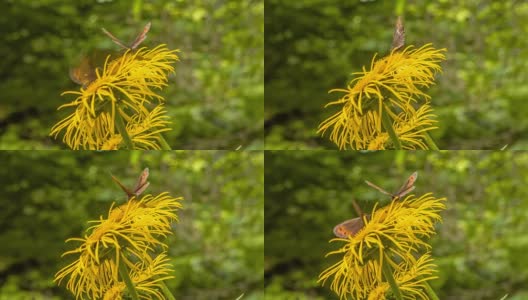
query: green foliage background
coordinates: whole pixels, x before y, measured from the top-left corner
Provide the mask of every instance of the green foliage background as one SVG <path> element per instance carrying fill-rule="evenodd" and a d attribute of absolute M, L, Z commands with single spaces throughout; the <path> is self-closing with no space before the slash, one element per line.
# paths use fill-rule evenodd
<path fill-rule="evenodd" d="M 126 196 L 111 179 L 110 174 L 116 175 L 126 186 L 132 186 L 144 167 L 150 167 L 150 185 L 146 192 L 155 195 L 167 191 L 174 197 L 183 196 L 184 209 L 178 212 L 180 222 L 173 225 L 174 234 L 167 239 L 175 278 L 166 283 L 178 299 L 235 299 L 244 292 L 244 299 L 263 299 L 263 253 L 264 249 L 263 172 L 263 153 L 251 151 L 244 152 L 224 151 L 122 152 L 8 151 L 0 151 L 2 192 L 0 199 L 0 299 L 20 300 L 74 299 L 63 285 L 59 288 L 53 281 L 54 274 L 72 260 L 59 257 L 67 250 L 73 249 L 74 243 L 65 243 L 66 238 L 83 236 L 89 225 L 87 221 L 106 217 L 112 201 L 126 202 Z"/>
<path fill-rule="evenodd" d="M 123 41 L 131 41 L 149 20 L 153 23 L 143 46 L 153 47 L 162 43 L 167 44 L 170 49 L 181 49 L 180 61 L 175 64 L 176 74 L 169 77 L 169 86 L 161 91 L 167 102 L 166 107 L 172 122 L 172 130 L 164 135 L 173 149 L 235 149 L 241 146 L 245 149 L 263 149 L 263 62 L 264 5 L 262 0 L 228 1 L 205 0 L 197 1 L 146 0 L 114 1 L 17 0 L 1 2 L 0 30 L 3 42 L 0 46 L 0 94 L 0 149 L 32 149 L 67 148 L 60 140 L 56 141 L 48 137 L 51 127 L 70 111 L 66 110 L 55 111 L 60 105 L 73 100 L 72 95 L 60 96 L 62 92 L 81 88 L 69 79 L 69 69 L 76 66 L 82 56 L 96 49 L 120 50 L 101 30 L 103 26 Z"/>
<path fill-rule="evenodd" d="M 442 63 L 443 73 L 437 76 L 437 85 L 427 91 L 432 97 L 432 105 L 437 117 L 439 128 L 431 133 L 439 149 L 500 149 L 506 144 L 515 149 L 527 149 L 528 140 L 523 133 L 528 130 L 528 101 L 528 72 L 528 41 L 525 37 L 528 30 L 528 2 L 509 0 L 501 1 L 486 0 L 450 1 L 375 1 L 301 0 L 295 1 L 267 0 L 266 4 L 265 27 L 265 136 L 267 149 L 294 149 L 323 148 L 336 149 L 335 145 L 328 141 L 328 136 L 321 138 L 316 133 L 319 124 L 338 110 L 337 106 L 322 108 L 327 103 L 337 99 L 338 93 L 326 94 L 332 88 L 345 88 L 351 78 L 351 73 L 361 71 L 363 66 L 369 67 L 374 53 L 385 56 L 390 48 L 396 15 L 396 2 L 404 3 L 404 22 L 406 33 L 406 45 L 421 46 L 430 42 L 437 48 L 447 48 L 447 60 Z"/>
<path fill-rule="evenodd" d="M 369 187 L 363 180 L 368 180 L 390 191 L 396 191 L 413 171 L 417 170 L 419 174 L 415 189 L 412 193 L 418 196 L 430 192 L 437 197 L 447 197 L 447 209 L 441 213 L 444 222 L 437 224 L 437 235 L 430 240 L 439 278 L 431 282 L 440 299 L 449 300 L 461 299 L 468 300 L 499 299 L 507 293 L 510 300 L 528 299 L 528 275 L 527 236 L 528 220 L 526 212 L 528 208 L 528 152 L 468 151 L 428 152 L 424 151 L 414 152 L 385 151 L 372 153 L 325 151 L 267 151 L 265 155 L 266 164 L 265 169 L 265 288 L 267 297 L 271 299 L 339 299 L 329 288 L 330 281 L 323 288 L 317 283 L 318 275 L 337 261 L 337 255 L 325 258 L 327 253 L 340 247 L 340 242 L 328 243 L 333 237 L 332 228 L 347 219 L 356 217 L 351 200 L 355 199 L 364 211 L 369 211 L 377 201 L 383 206 L 391 202 L 388 197 Z"/>

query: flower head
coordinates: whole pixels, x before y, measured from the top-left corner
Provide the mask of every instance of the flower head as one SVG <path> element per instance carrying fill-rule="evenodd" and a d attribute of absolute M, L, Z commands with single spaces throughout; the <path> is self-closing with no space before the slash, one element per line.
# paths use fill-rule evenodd
<path fill-rule="evenodd" d="M 399 266 L 396 270 L 401 281 L 409 277 L 411 270 L 415 270 L 414 278 L 419 275 L 430 274 L 426 269 L 417 267 L 417 261 L 415 257 L 420 249 L 430 250 L 430 246 L 422 239 L 434 234 L 434 222 L 441 220 L 439 212 L 445 208 L 444 202 L 445 198 L 436 199 L 430 193 L 417 198 L 412 195 L 407 197 L 403 200 L 392 201 L 390 205 L 379 209 L 375 207 L 371 215 L 365 219 L 363 228 L 356 233 L 345 238 L 339 238 L 331 240 L 345 243 L 340 249 L 328 253 L 328 255 L 343 255 L 338 262 L 321 273 L 319 281 L 325 282 L 328 278 L 333 278 L 331 287 L 342 299 L 350 296 L 354 299 L 366 299 L 371 292 L 383 289 L 382 283 L 385 282 L 383 272 L 384 265 Z"/>
<path fill-rule="evenodd" d="M 334 89 L 329 92 L 342 92 L 346 94 L 338 100 L 325 105 L 342 105 L 341 110 L 321 123 L 318 132 L 324 135 L 327 130 L 331 129 L 330 139 L 342 149 L 349 147 L 353 149 L 364 149 L 371 148 L 382 149 L 389 145 L 388 141 L 382 144 L 380 140 L 375 141 L 380 135 L 387 134 L 386 127 L 394 124 L 382 124 L 388 120 L 383 118 L 384 112 L 397 126 L 413 130 L 424 132 L 435 128 L 430 125 L 434 122 L 431 107 L 426 108 L 428 114 L 421 114 L 421 122 L 408 122 L 404 125 L 399 124 L 412 119 L 416 119 L 420 108 L 416 109 L 415 105 L 422 99 L 424 105 L 428 105 L 431 97 L 419 89 L 432 85 L 435 73 L 441 70 L 439 62 L 445 59 L 444 49 L 435 50 L 430 43 L 418 49 L 414 49 L 410 46 L 400 52 L 394 50 L 387 56 L 377 61 L 374 55 L 369 72 L 364 67 L 362 72 L 353 73 L 360 76 L 351 81 L 346 89 Z M 422 136 L 418 134 L 403 140 L 405 148 L 426 148 L 422 140 Z M 402 133 L 397 133 L 400 138 Z M 408 141 L 411 146 L 406 146 Z"/>
<path fill-rule="evenodd" d="M 133 116 L 130 122 L 126 125 L 126 129 L 136 149 L 148 150 L 149 149 L 160 150 L 160 138 L 158 134 L 170 130 L 167 126 L 170 122 L 165 114 L 164 105 L 159 105 L 152 110 L 146 116 L 138 115 Z M 118 150 L 123 142 L 123 135 L 119 133 L 115 133 L 107 137 L 101 146 L 101 150 Z"/>
<path fill-rule="evenodd" d="M 424 143 L 426 132 L 438 128 L 434 125 L 437 121 L 434 118 L 430 104 L 424 104 L 416 110 L 412 106 L 405 112 L 401 112 L 393 123 L 393 127 L 398 137 L 402 143 L 403 149 L 409 150 L 424 149 L 428 149 L 426 144 Z M 366 136 L 364 140 L 369 140 L 368 144 L 358 147 L 370 150 L 385 150 L 393 145 L 388 133 L 386 132 L 380 132 L 375 129 L 375 127 L 370 127 L 370 130 L 366 129 L 364 132 L 369 133 L 371 136 Z M 367 120 L 366 125 L 370 124 Z"/>
<path fill-rule="evenodd" d="M 163 253 L 158 255 L 154 260 L 152 257 L 155 247 L 168 248 L 160 239 L 170 234 L 170 223 L 177 220 L 176 210 L 182 207 L 180 202 L 182 198 L 174 198 L 165 193 L 156 196 L 146 195 L 140 200 L 133 198 L 124 204 L 110 209 L 107 220 L 102 218 L 88 229 L 89 234 L 82 238 L 73 238 L 68 240 L 82 243 L 75 249 L 64 253 L 63 255 L 79 255 L 76 260 L 55 274 L 55 279 L 59 284 L 64 279 L 69 278 L 66 287 L 78 298 L 88 297 L 93 299 L 107 297 L 123 289 L 122 280 L 119 275 L 119 265 L 124 263 L 130 271 L 131 280 L 136 282 L 138 291 L 152 294 L 156 292 L 150 291 L 157 285 L 147 286 L 159 280 L 167 279 L 168 267 L 166 263 L 167 259 Z M 146 279 L 157 277 L 148 283 Z M 144 289 L 140 288 L 143 283 Z"/>
<path fill-rule="evenodd" d="M 167 74 L 175 71 L 171 64 L 178 60 L 177 50 L 169 51 L 164 44 L 152 49 L 142 48 L 136 51 L 127 51 L 117 59 L 112 59 L 108 56 L 103 68 L 96 70 L 97 78 L 78 91 L 68 91 L 62 94 L 72 94 L 78 97 L 71 102 L 58 107 L 61 109 L 71 107 L 75 109 L 73 113 L 57 123 L 52 129 L 50 135 L 56 137 L 64 131 L 63 141 L 73 149 L 101 149 L 109 144 L 116 144 L 114 138 L 117 133 L 131 135 L 135 132 L 127 131 L 149 118 L 152 111 L 157 110 L 156 115 L 163 111 L 160 107 L 164 101 L 163 97 L 157 94 L 153 89 L 160 89 L 167 85 Z M 166 126 L 168 122 L 157 123 L 157 128 L 145 128 L 151 132 L 157 132 L 171 130 Z M 150 139 L 149 145 L 156 144 L 156 140 Z M 143 148 L 133 143 L 134 148 Z"/>
<path fill-rule="evenodd" d="M 432 259 L 430 253 L 426 253 L 416 260 L 410 263 L 404 262 L 400 263 L 395 269 L 393 276 L 397 284 L 402 291 L 404 291 L 404 299 L 418 299 L 429 300 L 428 296 L 424 291 L 426 288 L 425 281 L 438 278 L 433 275 L 436 266 L 432 263 Z M 387 294 L 390 290 L 390 285 L 386 282 L 380 282 L 372 287 L 368 294 L 368 300 L 383 300 L 387 299 Z"/>

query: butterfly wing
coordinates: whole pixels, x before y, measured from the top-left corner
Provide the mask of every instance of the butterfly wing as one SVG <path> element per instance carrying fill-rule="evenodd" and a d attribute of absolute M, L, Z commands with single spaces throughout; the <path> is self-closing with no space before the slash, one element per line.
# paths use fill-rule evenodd
<path fill-rule="evenodd" d="M 116 182 L 127 195 L 130 198 L 134 196 L 136 195 L 132 192 L 121 183 L 117 178 L 112 175 L 111 174 L 112 179 Z"/>
<path fill-rule="evenodd" d="M 360 217 L 356 218 L 345 221 L 334 227 L 333 231 L 335 236 L 341 238 L 347 238 L 348 236 L 357 234 L 364 226 L 363 220 Z"/>
<path fill-rule="evenodd" d="M 402 19 L 399 15 L 396 23 L 395 30 L 393 35 L 392 50 L 397 50 L 405 45 L 405 32 Z"/>
<path fill-rule="evenodd" d="M 138 180 L 134 189 L 134 194 L 137 196 L 141 194 L 142 192 L 146 190 L 150 183 L 148 182 L 149 170 L 148 168 L 145 168 L 142 172 L 138 179 Z"/>
<path fill-rule="evenodd" d="M 137 48 L 146 38 L 151 26 L 151 22 L 148 22 L 144 27 L 142 31 L 136 38 L 131 45 L 130 48 L 131 49 L 133 50 Z"/>
<path fill-rule="evenodd" d="M 87 80 L 85 75 L 81 69 L 77 67 L 75 68 L 71 68 L 69 71 L 69 75 L 71 80 L 80 85 L 84 85 L 88 83 L 88 80 Z"/>
<path fill-rule="evenodd" d="M 117 38 L 104 28 L 102 28 L 102 30 L 106 35 L 112 39 L 112 41 L 124 49 L 129 49 L 129 47 L 125 45 L 124 44 L 124 43 Z"/>
<path fill-rule="evenodd" d="M 135 195 L 138 196 L 144 192 L 148 187 L 150 184 L 150 182 L 146 182 L 143 186 L 135 191 Z"/>
<path fill-rule="evenodd" d="M 93 82 L 97 77 L 95 72 L 95 68 L 91 62 L 91 56 L 83 56 L 80 62 L 77 67 L 71 68 L 69 71 L 69 75 L 72 80 L 76 83 L 82 85 L 86 87 L 89 83 Z"/>
<path fill-rule="evenodd" d="M 415 189 L 415 186 L 411 186 L 411 187 L 407 189 L 402 191 L 394 196 L 394 198 L 399 198 L 397 199 L 401 198 L 409 193 Z"/>
<path fill-rule="evenodd" d="M 399 190 L 394 196 L 400 198 L 407 194 L 413 190 L 415 189 L 414 184 L 416 181 L 418 176 L 418 172 L 416 171 L 413 173 L 412 173 L 405 183 L 402 186 Z"/>
<path fill-rule="evenodd" d="M 388 195 L 392 197 L 394 196 L 393 194 L 386 191 L 380 187 L 366 180 L 365 181 L 369 186 L 374 188 L 384 194 Z"/>

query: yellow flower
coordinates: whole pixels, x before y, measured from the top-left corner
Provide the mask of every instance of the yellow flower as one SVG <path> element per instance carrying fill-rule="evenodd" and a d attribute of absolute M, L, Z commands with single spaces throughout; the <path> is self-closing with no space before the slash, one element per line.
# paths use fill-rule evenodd
<path fill-rule="evenodd" d="M 130 275 L 131 280 L 138 292 L 138 293 L 142 299 L 158 299 L 162 300 L 166 299 L 160 291 L 162 288 L 162 281 L 173 278 L 175 277 L 167 275 L 172 271 L 166 253 L 161 253 L 155 258 L 137 263 Z M 125 283 L 120 281 L 116 281 L 113 286 L 106 290 L 104 293 L 103 299 L 114 300 L 122 299 L 122 296 L 126 289 Z"/>
<path fill-rule="evenodd" d="M 173 278 L 174 276 L 167 275 L 172 272 L 171 268 L 170 261 L 167 257 L 166 253 L 162 253 L 154 259 L 150 261 L 143 261 L 138 263 L 131 275 L 131 279 L 140 295 L 147 296 L 143 299 L 166 299 L 160 291 L 162 288 L 162 281 Z"/>
<path fill-rule="evenodd" d="M 384 282 L 382 283 L 381 283 L 370 291 L 370 292 L 367 299 L 370 300 L 385 300 L 386 298 L 386 293 L 389 291 L 390 287 L 388 283 Z"/>
<path fill-rule="evenodd" d="M 363 72 L 353 73 L 360 76 L 351 81 L 346 89 L 334 89 L 329 92 L 342 92 L 346 94 L 338 100 L 325 105 L 343 105 L 340 110 L 320 124 L 318 132 L 323 135 L 327 130 L 331 129 L 330 140 L 337 144 L 340 149 L 346 149 L 348 145 L 353 149 L 364 149 L 371 148 L 382 149 L 389 145 L 387 140 L 383 143 L 379 140 L 375 141 L 380 135 L 387 134 L 386 126 L 393 126 L 393 124 L 383 124 L 383 114 L 385 113 L 393 120 L 397 127 L 404 127 L 399 123 L 415 118 L 420 108 L 415 110 L 414 106 L 420 98 L 424 102 L 420 107 L 429 103 L 431 97 L 419 89 L 433 84 L 435 72 L 442 71 L 438 63 L 445 58 L 445 49 L 435 50 L 430 43 L 418 49 L 414 49 L 410 46 L 400 52 L 392 51 L 388 56 L 377 61 L 375 55 L 372 61 L 370 71 L 363 68 Z M 405 148 L 426 148 L 422 141 L 422 135 L 415 135 L 409 140 L 409 136 L 402 140 Z M 408 123 L 406 132 L 422 130 L 422 134 L 433 127 L 421 128 L 418 123 Z M 427 108 L 428 114 L 422 114 L 422 122 L 430 123 L 434 122 L 431 108 Z M 401 134 L 396 133 L 400 139 Z M 409 141 L 412 146 L 407 146 Z"/>
<path fill-rule="evenodd" d="M 439 212 L 445 208 L 444 202 L 445 198 L 437 199 L 429 193 L 417 198 L 412 195 L 407 197 L 403 200 L 392 201 L 389 206 L 379 209 L 375 207 L 370 217 L 364 217 L 364 226 L 359 232 L 344 239 L 340 238 L 331 240 L 346 243 L 340 249 L 328 253 L 328 255 L 343 255 L 341 260 L 321 273 L 318 280 L 324 284 L 327 279 L 332 278 L 331 289 L 337 293 L 341 298 L 365 299 L 383 283 L 388 281 L 384 279 L 383 270 L 384 264 L 391 266 L 399 266 L 398 272 L 408 273 L 412 266 L 416 265 L 415 253 L 421 249 L 429 250 L 431 246 L 422 239 L 434 235 L 434 223 L 441 220 Z M 414 268 L 423 273 L 427 270 Z"/>
<path fill-rule="evenodd" d="M 168 116 L 164 115 L 164 106 L 160 105 L 155 108 L 145 117 L 138 115 L 132 117 L 132 122 L 127 123 L 126 130 L 132 141 L 136 149 L 148 150 L 149 149 L 160 150 L 158 133 L 171 130 L 165 126 L 170 123 L 168 120 Z M 117 133 L 109 136 L 105 139 L 101 137 L 102 144 L 100 147 L 101 150 L 118 150 L 120 145 L 123 143 L 123 138 L 121 134 Z"/>
<path fill-rule="evenodd" d="M 159 104 L 163 103 L 164 99 L 154 91 L 167 85 L 167 74 L 175 71 L 171 64 L 178 60 L 177 50 L 169 51 L 164 44 L 152 49 L 142 48 L 134 52 L 128 51 L 118 58 L 111 60 L 109 55 L 102 70 L 96 69 L 97 78 L 79 91 L 68 91 L 62 94 L 73 94 L 78 96 L 72 102 L 62 105 L 59 109 L 73 107 L 75 111 L 55 125 L 52 129 L 50 135 L 56 138 L 64 130 L 63 140 L 71 149 L 102 149 L 109 139 L 118 133 L 123 134 L 126 127 L 131 127 L 148 118 L 153 100 Z M 141 148 L 146 145 L 157 144 L 151 138 L 150 142 L 136 147 Z M 166 128 L 167 122 L 162 125 L 162 131 L 171 130 Z M 154 130 L 159 133 L 160 128 Z M 121 126 L 122 121 L 127 123 Z M 134 149 L 137 144 L 133 144 Z"/>
<path fill-rule="evenodd" d="M 438 277 L 431 275 L 437 271 L 433 268 L 437 267 L 432 263 L 432 259 L 430 253 L 426 253 L 417 260 L 410 263 L 403 262 L 398 265 L 394 272 L 393 276 L 400 290 L 402 290 L 404 299 L 420 299 L 429 300 L 428 296 L 424 291 L 426 287 L 425 281 L 435 279 Z M 390 288 L 389 282 L 380 282 L 378 285 L 372 288 L 368 295 L 368 300 L 385 300 Z"/>
<path fill-rule="evenodd" d="M 110 209 L 107 219 L 91 222 L 96 223 L 87 230 L 91 233 L 83 238 L 73 238 L 66 241 L 81 242 L 80 246 L 73 250 L 65 252 L 63 256 L 72 254 L 79 255 L 78 259 L 62 269 L 55 276 L 55 280 L 60 284 L 62 280 L 68 278 L 66 287 L 78 298 L 88 297 L 94 299 L 112 295 L 118 291 L 122 280 L 119 275 L 119 264 L 125 264 L 130 271 L 130 277 L 138 283 L 142 282 L 144 292 L 152 293 L 145 280 L 155 275 L 158 279 L 152 280 L 150 284 L 159 280 L 167 279 L 166 256 L 158 256 L 157 260 L 152 261 L 151 254 L 155 246 L 168 247 L 158 239 L 171 233 L 170 223 L 177 220 L 176 211 L 182 207 L 180 202 L 182 198 L 173 198 L 165 192 L 155 197 L 148 195 L 139 200 L 132 198 L 124 204 Z M 141 293 L 141 288 L 137 290 Z"/>
<path fill-rule="evenodd" d="M 434 126 L 437 121 L 433 119 L 434 115 L 429 104 L 423 104 L 417 111 L 411 106 L 406 113 L 402 112 L 397 117 L 398 121 L 394 121 L 393 127 L 398 137 L 403 143 L 403 149 L 409 150 L 424 149 L 429 149 L 423 141 L 426 138 L 425 133 L 438 127 Z M 370 127 L 370 131 L 366 130 L 364 131 L 370 133 L 370 136 L 365 139 L 369 141 L 367 145 L 359 148 L 365 148 L 369 150 L 385 150 L 387 145 L 392 146 L 391 141 L 387 132 L 378 132 L 374 127 Z"/>
<path fill-rule="evenodd" d="M 424 291 L 426 288 L 426 282 L 438 278 L 432 274 L 436 272 L 436 266 L 433 262 L 431 255 L 428 251 L 416 260 L 400 263 L 396 269 L 394 275 L 394 277 L 399 287 L 405 295 L 405 299 L 422 299 L 426 300 L 430 299 Z"/>
<path fill-rule="evenodd" d="M 125 283 L 121 282 L 117 282 L 119 283 L 116 283 L 104 293 L 103 300 L 120 300 L 123 298 L 122 295 L 126 288 L 126 287 Z"/>

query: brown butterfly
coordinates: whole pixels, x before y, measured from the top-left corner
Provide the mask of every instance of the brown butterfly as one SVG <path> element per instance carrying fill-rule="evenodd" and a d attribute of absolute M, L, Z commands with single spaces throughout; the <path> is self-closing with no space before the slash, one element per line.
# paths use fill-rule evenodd
<path fill-rule="evenodd" d="M 132 191 L 130 190 L 121 183 L 117 178 L 112 175 L 112 179 L 116 182 L 127 195 L 129 199 L 133 197 L 137 197 L 146 190 L 146 188 L 151 184 L 147 181 L 148 179 L 149 173 L 149 169 L 145 168 L 142 172 L 138 178 L 136 185 Z"/>
<path fill-rule="evenodd" d="M 364 227 L 364 223 L 363 219 L 364 215 L 359 207 L 355 201 L 353 201 L 354 208 L 360 216 L 343 222 L 334 227 L 333 231 L 335 236 L 342 238 L 346 238 L 351 235 L 354 236 L 358 232 Z M 398 192 L 394 194 L 390 193 L 368 181 L 365 182 L 372 187 L 383 193 L 392 197 L 392 200 L 397 200 L 399 199 L 413 190 L 415 189 L 414 184 L 417 178 L 418 174 L 417 172 L 414 172 L 407 180 L 399 190 Z M 369 215 L 365 216 L 367 220 L 371 219 Z"/>
<path fill-rule="evenodd" d="M 353 200 L 352 202 L 356 211 L 360 217 L 354 218 L 343 222 L 334 227 L 333 232 L 336 237 L 342 238 L 346 238 L 351 235 L 353 236 L 362 229 L 364 225 L 363 218 L 364 215 L 357 203 Z M 367 220 L 371 217 L 366 216 Z"/>
<path fill-rule="evenodd" d="M 77 83 L 85 87 L 87 86 L 97 78 L 96 73 L 96 68 L 101 67 L 109 53 L 107 52 L 100 52 L 95 51 L 90 55 L 84 56 L 78 66 L 74 68 L 70 69 L 69 75 L 72 80 Z M 103 32 L 112 39 L 112 41 L 124 49 L 135 50 L 146 38 L 151 26 L 150 22 L 145 25 L 143 29 L 131 44 L 130 46 L 126 46 L 122 41 L 118 39 L 108 31 L 102 27 Z"/>
<path fill-rule="evenodd" d="M 124 49 L 127 49 L 134 50 L 146 39 L 148 31 L 149 31 L 151 26 L 151 22 L 148 22 L 144 27 L 142 31 L 129 46 L 126 46 L 122 41 L 117 38 L 104 28 L 102 28 L 102 31 L 108 36 L 112 39 L 112 41 Z"/>
<path fill-rule="evenodd" d="M 76 83 L 86 87 L 89 83 L 93 82 L 96 78 L 95 66 L 92 66 L 87 56 L 86 56 L 81 59 L 81 61 L 78 66 L 70 69 L 69 74 L 70 78 Z"/>
<path fill-rule="evenodd" d="M 395 26 L 395 30 L 393 35 L 392 50 L 397 50 L 404 46 L 405 42 L 405 32 L 402 19 L 401 16 L 398 16 L 397 21 Z"/>
<path fill-rule="evenodd" d="M 393 200 L 396 200 L 404 196 L 410 192 L 415 188 L 414 184 L 417 179 L 418 175 L 418 174 L 417 170 L 415 172 L 411 174 L 409 178 L 407 180 L 398 191 L 399 192 L 393 193 L 395 194 L 390 193 L 376 185 L 368 181 L 365 181 L 368 185 L 376 189 L 384 194 L 391 196 Z"/>

